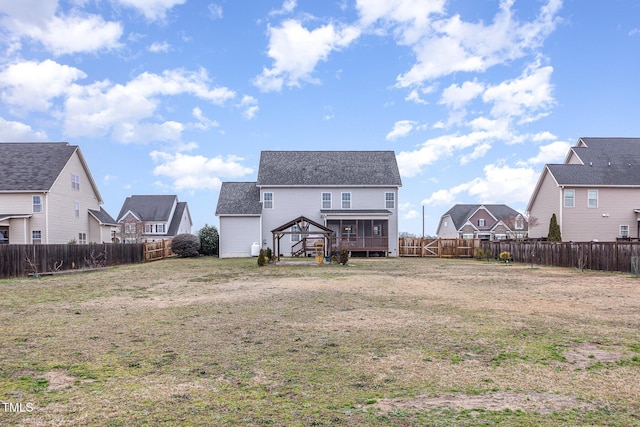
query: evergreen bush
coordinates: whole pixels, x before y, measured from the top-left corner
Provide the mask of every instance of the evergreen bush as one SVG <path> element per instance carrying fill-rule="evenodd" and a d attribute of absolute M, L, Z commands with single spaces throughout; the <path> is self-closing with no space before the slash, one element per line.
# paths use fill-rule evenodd
<path fill-rule="evenodd" d="M 186 233 L 177 235 L 172 239 L 171 246 L 172 252 L 177 255 L 181 257 L 194 257 L 199 256 L 200 243 L 200 239 L 198 236 L 191 234 Z"/>
<path fill-rule="evenodd" d="M 262 267 L 263 266 L 266 264 L 265 251 L 264 249 L 260 249 L 258 259 L 257 257 L 257 262 L 258 266 Z"/>
<path fill-rule="evenodd" d="M 547 240 L 553 242 L 562 242 L 561 232 L 555 213 L 554 213 L 551 218 L 550 220 L 549 229 Z"/>
<path fill-rule="evenodd" d="M 219 235 L 218 231 L 216 227 L 212 225 L 205 224 L 198 232 L 198 236 L 200 240 L 200 253 L 204 255 L 218 255 L 219 245 Z"/>

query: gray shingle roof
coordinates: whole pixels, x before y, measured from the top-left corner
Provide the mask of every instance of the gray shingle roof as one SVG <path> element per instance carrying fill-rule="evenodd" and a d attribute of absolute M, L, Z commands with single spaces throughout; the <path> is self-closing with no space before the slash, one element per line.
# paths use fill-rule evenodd
<path fill-rule="evenodd" d="M 55 143 L 0 143 L 0 172 L 0 191 L 49 191 L 64 167 L 78 147 L 63 142 Z"/>
<path fill-rule="evenodd" d="M 221 188 L 215 214 L 218 215 L 261 215 L 260 192 L 255 182 L 223 182 Z"/>
<path fill-rule="evenodd" d="M 168 228 L 167 235 L 172 236 L 176 236 L 180 225 L 185 209 L 188 209 L 186 202 L 178 202 L 171 222 Z"/>
<path fill-rule="evenodd" d="M 516 217 L 520 213 L 508 206 L 503 204 L 456 204 L 450 209 L 443 216 L 449 215 L 451 218 L 456 229 L 460 229 L 476 210 L 482 206 L 498 220 L 505 220 Z"/>
<path fill-rule="evenodd" d="M 134 195 L 127 198 L 124 203 L 118 216 L 118 222 L 122 219 L 125 214 L 129 211 L 133 212 L 140 220 L 147 221 L 168 221 L 173 205 L 177 200 L 177 195 Z"/>
<path fill-rule="evenodd" d="M 627 186 L 640 185 L 640 138 L 581 138 L 577 146 L 571 149 L 579 158 L 583 164 L 549 164 L 546 166 L 559 185 L 588 186 Z M 583 142 L 585 146 L 579 143 Z"/>
<path fill-rule="evenodd" d="M 262 151 L 260 161 L 257 182 L 257 186 L 398 186 L 402 185 L 394 151 Z"/>
<path fill-rule="evenodd" d="M 101 207 L 100 208 L 99 210 L 89 209 L 89 212 L 100 222 L 104 224 L 115 225 L 117 224 L 117 221 Z"/>

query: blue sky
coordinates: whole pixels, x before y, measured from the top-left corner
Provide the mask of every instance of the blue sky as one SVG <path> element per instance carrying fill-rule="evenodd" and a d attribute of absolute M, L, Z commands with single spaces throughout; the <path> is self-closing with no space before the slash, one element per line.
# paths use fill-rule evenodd
<path fill-rule="evenodd" d="M 219 0 L 211 2 L 187 0 L 0 0 L 0 141 L 67 141 L 81 148 L 105 202 L 104 208 L 115 217 L 126 197 L 135 194 L 176 194 L 190 206 L 195 232 L 206 223 L 219 225 L 214 213 L 221 181 L 255 181 L 260 150 L 395 150 L 404 183 L 399 196 L 400 231 L 421 235 L 423 226 L 427 235 L 435 234 L 439 217 L 455 203 L 504 203 L 523 212 L 544 164 L 562 162 L 570 146 L 583 136 L 638 136 L 640 81 L 640 0 L 322 0 Z"/>

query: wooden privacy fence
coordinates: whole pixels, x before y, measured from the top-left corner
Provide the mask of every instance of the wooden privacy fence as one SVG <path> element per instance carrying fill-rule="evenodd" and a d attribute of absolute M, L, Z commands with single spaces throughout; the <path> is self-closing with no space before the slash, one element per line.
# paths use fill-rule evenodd
<path fill-rule="evenodd" d="M 443 238 L 434 239 L 430 238 L 399 238 L 399 255 L 402 257 L 473 257 L 476 249 L 480 247 L 480 240 L 476 239 L 469 239 L 453 238 L 449 239 Z"/>
<path fill-rule="evenodd" d="M 501 252 L 508 251 L 516 262 L 591 270 L 629 272 L 640 275 L 640 242 L 562 242 L 516 241 L 482 241 L 483 251 L 490 251 L 491 258 L 497 258 Z"/>
<path fill-rule="evenodd" d="M 19 245 L 21 244 L 0 245 L 0 278 L 18 277 L 37 274 L 57 272 L 80 269 L 84 269 L 142 262 L 143 258 L 143 244 L 120 244 L 108 243 L 106 244 L 91 244 L 81 245 L 57 244 Z"/>
<path fill-rule="evenodd" d="M 160 241 L 148 242 L 144 242 L 144 261 L 153 261 L 174 256 L 171 249 L 171 239 L 164 239 Z"/>

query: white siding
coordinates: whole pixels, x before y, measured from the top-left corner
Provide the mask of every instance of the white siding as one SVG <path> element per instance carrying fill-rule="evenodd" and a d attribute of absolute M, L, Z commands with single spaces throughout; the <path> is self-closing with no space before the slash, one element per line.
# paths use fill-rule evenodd
<path fill-rule="evenodd" d="M 220 223 L 219 238 L 219 258 L 251 257 L 251 247 L 254 242 L 261 244 L 260 233 L 260 217 L 221 216 L 219 219 Z"/>
<path fill-rule="evenodd" d="M 459 236 L 458 230 L 456 229 L 450 216 L 451 215 L 446 215 L 441 218 L 437 232 L 437 236 L 441 238 L 458 238 Z"/>
<path fill-rule="evenodd" d="M 341 209 L 341 194 L 346 192 L 351 193 L 351 211 L 367 209 L 386 209 L 392 212 L 391 216 L 375 217 L 389 220 L 389 256 L 398 256 L 398 217 L 397 213 L 398 199 L 398 192 L 396 187 L 363 188 L 355 187 L 317 187 L 310 188 L 292 187 L 266 187 L 261 189 L 261 200 L 263 192 L 273 192 L 273 209 L 263 209 L 262 243 L 266 240 L 268 248 L 273 245 L 272 230 L 300 216 L 304 216 L 314 221 L 324 225 L 325 221 L 321 214 L 322 204 L 322 193 L 332 192 L 332 209 Z M 280 240 L 280 253 L 286 256 L 291 253 L 290 248 L 292 244 L 288 235 Z M 395 196 L 395 209 L 386 208 L 385 193 L 393 192 Z M 358 216 L 363 219 L 367 216 Z"/>

